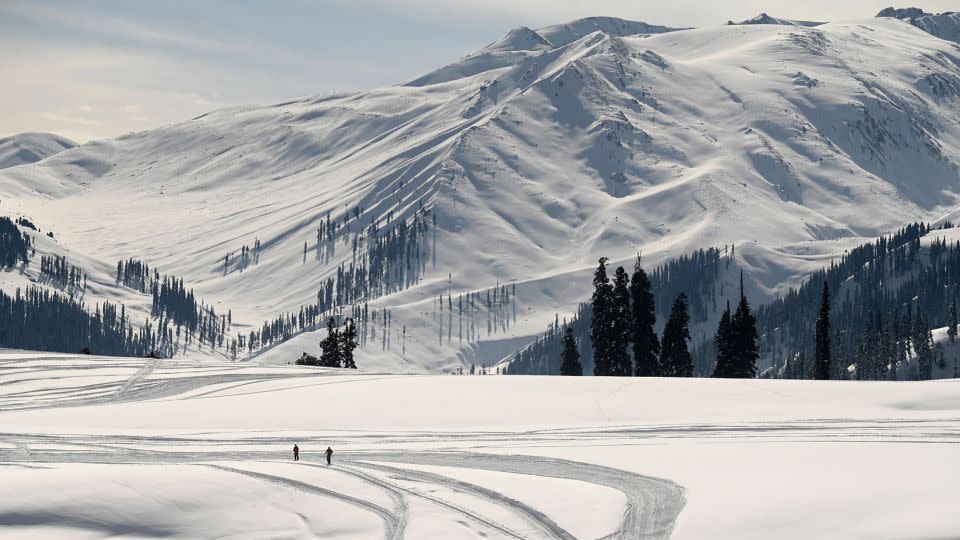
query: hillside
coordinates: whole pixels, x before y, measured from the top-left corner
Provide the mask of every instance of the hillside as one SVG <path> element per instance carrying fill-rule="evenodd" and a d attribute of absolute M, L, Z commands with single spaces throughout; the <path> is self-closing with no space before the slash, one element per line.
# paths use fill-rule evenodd
<path fill-rule="evenodd" d="M 65 150 L 77 146 L 74 142 L 54 134 L 44 133 L 23 133 L 0 139 L 0 169 L 37 162 Z"/>
<path fill-rule="evenodd" d="M 750 25 L 678 30 L 610 19 L 589 19 L 538 30 L 520 29 L 477 53 L 408 84 L 354 93 L 327 94 L 270 106 L 225 108 L 186 122 L 70 149 L 36 164 L 0 171 L 0 215 L 26 216 L 52 238 L 37 234 L 37 255 L 62 254 L 88 274 L 85 302 L 121 301 L 141 320 L 150 312 L 150 298 L 116 283 L 116 261 L 134 257 L 186 282 L 206 304 L 232 316 L 231 335 L 260 329 L 265 322 L 317 303 L 330 287 L 349 313 L 367 312 L 360 364 L 393 371 L 449 370 L 475 363 L 493 363 L 532 339 L 557 313 L 570 314 L 589 293 L 589 275 L 599 255 L 624 264 L 641 250 L 651 266 L 701 247 L 735 244 L 759 300 L 768 299 L 862 238 L 888 232 L 914 220 L 935 220 L 960 204 L 960 48 L 899 20 L 879 18 L 817 26 Z M 306 333 L 253 352 L 262 361 L 285 362 L 316 348 L 323 331 Z M 7 291 L 36 280 L 36 266 L 0 274 L 0 287 Z M 401 225 L 409 225 L 402 240 L 390 240 Z"/>

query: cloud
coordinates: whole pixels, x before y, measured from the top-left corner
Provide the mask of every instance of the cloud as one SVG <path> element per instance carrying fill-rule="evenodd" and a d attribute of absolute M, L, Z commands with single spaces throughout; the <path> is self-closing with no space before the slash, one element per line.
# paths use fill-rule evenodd
<path fill-rule="evenodd" d="M 0 13 L 18 15 L 47 25 L 54 24 L 95 33 L 111 35 L 144 44 L 150 44 L 164 48 L 175 47 L 197 52 L 222 53 L 229 53 L 233 51 L 230 45 L 216 40 L 199 38 L 161 29 L 100 12 L 91 13 L 82 9 L 69 9 L 47 6 L 40 4 L 12 3 L 0 6 Z"/>
<path fill-rule="evenodd" d="M 801 2 L 782 0 L 672 0 L 668 2 L 652 0 L 460 0 L 453 2 L 447 0 L 331 0 L 336 4 L 360 4 L 381 9 L 420 13 L 425 18 L 433 18 L 439 21 L 508 22 L 511 26 L 546 26 L 584 17 L 601 15 L 675 26 L 707 26 L 723 24 L 728 20 L 741 20 L 766 12 L 776 16 L 810 20 L 836 20 L 870 18 L 882 9 L 890 5 L 891 0 L 808 0 Z M 956 0 L 911 0 L 910 4 L 932 12 L 956 10 Z"/>
<path fill-rule="evenodd" d="M 272 103 L 333 90 L 363 89 L 408 80 L 491 42 L 518 25 L 538 27 L 586 16 L 606 15 L 676 26 L 704 26 L 747 18 L 765 11 L 777 16 L 810 20 L 832 20 L 871 17 L 890 0 L 809 0 L 799 3 L 782 0 L 673 1 L 629 0 L 384 0 L 289 0 L 279 5 L 212 0 L 194 4 L 125 3 L 120 0 L 83 3 L 0 0 L 0 70 L 6 77 L 0 88 L 0 135 L 26 131 L 54 131 L 79 141 L 108 137 L 191 118 L 225 105 Z M 956 0 L 912 2 L 929 11 L 948 10 Z"/>

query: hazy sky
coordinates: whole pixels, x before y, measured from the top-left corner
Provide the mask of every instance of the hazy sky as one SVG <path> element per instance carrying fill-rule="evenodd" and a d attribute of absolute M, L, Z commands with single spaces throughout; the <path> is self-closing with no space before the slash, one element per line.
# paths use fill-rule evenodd
<path fill-rule="evenodd" d="M 825 21 L 872 17 L 892 0 L 670 0 L 273 0 L 165 0 L 161 2 L 119 0 L 57 1 L 0 0 L 0 136 L 27 131 L 50 131 L 81 141 L 110 137 L 187 119 L 221 106 L 271 103 L 325 92 L 400 83 L 449 62 L 496 39 L 515 26 L 539 27 L 586 16 L 606 15 L 673 26 L 705 26 L 749 18 L 763 11 L 778 17 Z M 957 0 L 911 1 L 913 5 L 934 12 L 958 9 Z"/>

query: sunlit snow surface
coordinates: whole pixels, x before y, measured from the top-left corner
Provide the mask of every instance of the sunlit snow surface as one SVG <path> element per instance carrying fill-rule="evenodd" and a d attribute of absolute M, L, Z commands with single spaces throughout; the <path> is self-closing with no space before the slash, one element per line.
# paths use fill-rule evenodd
<path fill-rule="evenodd" d="M 391 375 L 210 361 L 121 359 L 0 350 L 0 538 L 608 538 L 946 538 L 960 529 L 960 514 L 954 511 L 960 468 L 953 465 L 960 436 L 960 386 L 957 382 L 899 383 Z M 326 466 L 321 452 L 329 445 L 335 450 L 333 466 Z M 301 462 L 290 461 L 294 442 L 303 450 Z"/>

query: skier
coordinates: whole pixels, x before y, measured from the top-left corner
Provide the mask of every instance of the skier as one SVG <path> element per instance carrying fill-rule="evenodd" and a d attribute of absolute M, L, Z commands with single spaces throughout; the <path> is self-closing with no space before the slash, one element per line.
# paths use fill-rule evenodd
<path fill-rule="evenodd" d="M 329 466 L 331 463 L 331 459 L 333 452 L 333 451 L 329 446 L 325 451 L 327 463 Z"/>
<path fill-rule="evenodd" d="M 295 444 L 293 448 L 293 453 L 294 461 L 299 461 L 299 447 Z"/>

